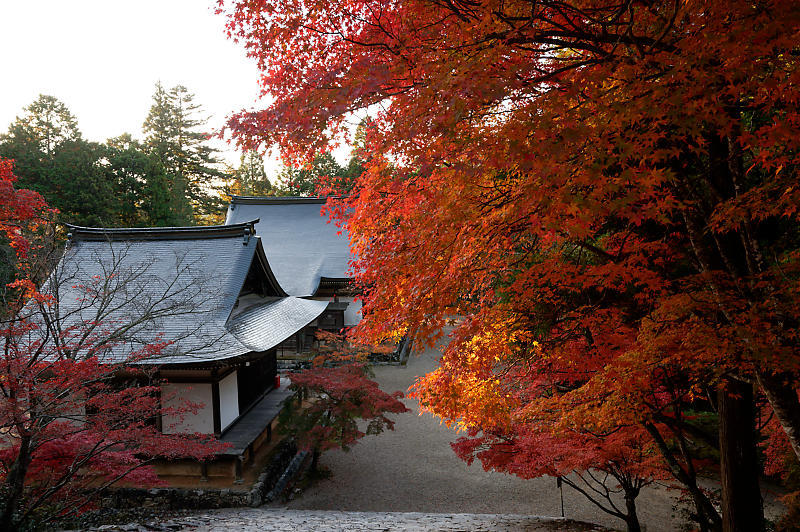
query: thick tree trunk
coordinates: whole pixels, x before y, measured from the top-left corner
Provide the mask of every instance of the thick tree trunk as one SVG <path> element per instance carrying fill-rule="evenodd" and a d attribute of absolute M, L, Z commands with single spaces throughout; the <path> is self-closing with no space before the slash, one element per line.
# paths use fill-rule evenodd
<path fill-rule="evenodd" d="M 17 457 L 10 469 L 5 484 L 5 494 L 6 498 L 0 517 L 0 531 L 10 531 L 15 529 L 14 522 L 14 514 L 22 499 L 24 488 L 24 483 L 31 460 L 30 451 L 30 437 L 24 436 L 20 440 L 20 445 Z"/>
<path fill-rule="evenodd" d="M 772 408 L 775 415 L 785 432 L 798 459 L 800 459 L 800 403 L 796 389 L 789 384 L 791 381 L 784 375 L 774 375 L 758 370 L 757 375 L 758 382 Z"/>
<path fill-rule="evenodd" d="M 751 385 L 734 379 L 728 379 L 724 390 L 718 392 L 719 431 L 720 439 L 720 464 L 722 495 L 722 526 L 724 532 L 758 532 L 764 529 L 763 507 L 759 485 L 759 473 L 756 449 L 755 418 L 755 407 L 753 389 Z"/>
<path fill-rule="evenodd" d="M 638 489 L 635 494 L 630 494 L 626 493 L 625 499 L 627 514 L 625 519 L 627 527 L 627 532 L 641 532 L 641 528 L 636 511 L 635 499 L 638 494 Z"/>

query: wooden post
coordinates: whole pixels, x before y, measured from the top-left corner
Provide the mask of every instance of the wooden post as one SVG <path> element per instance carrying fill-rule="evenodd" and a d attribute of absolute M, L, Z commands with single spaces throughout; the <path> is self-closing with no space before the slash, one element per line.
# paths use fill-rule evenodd
<path fill-rule="evenodd" d="M 212 398 L 213 420 L 213 429 L 215 436 L 219 437 L 221 434 L 221 425 L 220 402 L 219 381 L 212 382 Z"/>
<path fill-rule="evenodd" d="M 243 456 L 238 456 L 235 461 L 235 478 L 234 483 L 239 484 L 243 483 Z"/>

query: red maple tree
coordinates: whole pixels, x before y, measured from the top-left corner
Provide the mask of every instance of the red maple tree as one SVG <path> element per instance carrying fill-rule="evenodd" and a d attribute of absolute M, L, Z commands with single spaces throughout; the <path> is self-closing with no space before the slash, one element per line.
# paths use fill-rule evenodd
<path fill-rule="evenodd" d="M 758 477 L 755 395 L 765 395 L 795 454 L 800 456 L 800 402 L 797 397 L 800 248 L 798 230 L 800 134 L 797 45 L 800 40 L 800 6 L 790 0 L 689 2 L 476 0 L 424 1 L 347 0 L 334 5 L 320 0 L 220 1 L 232 37 L 241 41 L 263 70 L 262 87 L 275 99 L 265 110 L 235 115 L 228 124 L 243 145 L 279 142 L 288 155 L 305 158 L 343 135 L 350 111 L 367 108 L 373 115 L 366 139 L 370 158 L 353 195 L 338 206 L 359 258 L 356 269 L 365 291 L 364 317 L 357 332 L 373 342 L 413 331 L 418 345 L 433 345 L 451 314 L 464 316 L 443 356 L 446 381 L 431 376 L 420 385 L 420 398 L 433 413 L 479 430 L 491 429 L 493 415 L 511 407 L 495 389 L 529 390 L 512 418 L 523 426 L 556 411 L 559 424 L 583 434 L 609 434 L 633 425 L 643 429 L 662 455 L 663 465 L 692 495 L 701 529 L 758 530 L 764 528 Z M 697 486 L 693 455 L 699 442 L 718 448 L 722 499 L 721 515 Z M 711 435 L 692 420 L 696 411 L 715 416 L 719 430 Z M 456 401 L 468 393 L 493 401 Z"/>
<path fill-rule="evenodd" d="M 153 420 L 158 415 L 180 416 L 196 410 L 198 405 L 186 403 L 171 408 L 161 407 L 159 382 L 136 363 L 158 356 L 168 343 L 155 341 L 132 350 L 113 364 L 103 362 L 102 352 L 118 341 L 105 335 L 103 323 L 58 321 L 57 300 L 37 288 L 54 265 L 51 212 L 39 193 L 15 188 L 11 162 L 0 159 L 0 231 L 14 251 L 12 264 L 3 264 L 12 270 L 13 280 L 0 288 L 2 294 L 0 383 L 0 530 L 11 530 L 30 525 L 43 526 L 57 519 L 87 510 L 101 490 L 123 479 L 138 485 L 157 485 L 161 483 L 149 464 L 155 459 L 188 457 L 204 461 L 223 448 L 221 444 L 196 435 L 167 435 L 158 430 Z M 98 293 L 97 287 L 88 282 L 86 289 Z"/>
<path fill-rule="evenodd" d="M 399 414 L 409 411 L 399 399 L 403 397 L 403 393 L 398 391 L 391 393 L 384 392 L 371 377 L 370 371 L 364 360 L 370 348 L 348 342 L 346 336 L 318 330 L 317 336 L 320 346 L 312 367 L 292 374 L 290 388 L 294 393 L 293 401 L 289 401 L 279 417 L 279 430 L 295 438 L 300 448 L 312 452 L 311 470 L 316 471 L 320 452 L 338 448 L 347 451 L 362 438 L 367 435 L 376 435 L 386 430 L 394 430 L 394 421 L 386 415 L 392 413 Z M 366 423 L 363 430 L 358 423 Z"/>

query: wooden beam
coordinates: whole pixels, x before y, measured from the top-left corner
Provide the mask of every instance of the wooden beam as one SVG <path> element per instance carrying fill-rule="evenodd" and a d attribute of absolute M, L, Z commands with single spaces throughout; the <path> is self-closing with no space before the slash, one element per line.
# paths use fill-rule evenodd
<path fill-rule="evenodd" d="M 226 377 L 235 371 L 237 366 L 231 365 L 220 371 L 216 369 L 206 376 L 198 375 L 193 376 L 189 375 L 185 376 L 180 375 L 166 376 L 163 377 L 167 383 L 213 383 L 218 382 Z"/>

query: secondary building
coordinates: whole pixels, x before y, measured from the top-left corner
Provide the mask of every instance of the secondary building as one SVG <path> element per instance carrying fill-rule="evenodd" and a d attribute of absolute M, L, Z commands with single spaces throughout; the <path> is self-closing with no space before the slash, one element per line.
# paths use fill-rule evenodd
<path fill-rule="evenodd" d="M 325 301 L 329 303 L 325 312 L 304 330 L 283 345 L 300 351 L 307 349 L 316 329 L 335 331 L 356 325 L 361 320 L 361 303 L 354 293 L 350 265 L 355 258 L 351 251 L 346 229 L 339 227 L 321 212 L 327 198 L 305 197 L 255 197 L 233 196 L 228 209 L 226 224 L 233 225 L 253 221 L 256 230 L 261 238 L 270 267 L 280 285 L 288 294 L 308 300 Z"/>

